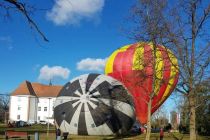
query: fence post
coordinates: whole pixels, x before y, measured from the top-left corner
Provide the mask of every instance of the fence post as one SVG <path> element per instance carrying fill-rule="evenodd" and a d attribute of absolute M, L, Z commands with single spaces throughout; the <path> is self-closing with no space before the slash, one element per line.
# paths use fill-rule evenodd
<path fill-rule="evenodd" d="M 61 136 L 56 136 L 56 140 L 61 140 Z"/>
<path fill-rule="evenodd" d="M 36 132 L 35 131 L 34 140 L 39 140 L 39 134 L 40 133 Z"/>
<path fill-rule="evenodd" d="M 6 132 L 5 130 L 5 139 L 8 140 L 7 130 Z"/>

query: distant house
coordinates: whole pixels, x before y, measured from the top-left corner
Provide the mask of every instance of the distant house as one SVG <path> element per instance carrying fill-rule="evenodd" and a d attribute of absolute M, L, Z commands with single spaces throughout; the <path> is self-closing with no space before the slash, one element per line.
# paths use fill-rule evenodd
<path fill-rule="evenodd" d="M 61 89 L 62 87 L 63 86 L 47 85 L 46 85 L 38 83 L 32 83 L 28 81 L 24 81 L 24 82 L 20 84 L 18 88 L 11 93 L 10 100 L 9 119 L 12 121 L 16 121 L 20 120 L 28 122 L 37 122 L 44 121 L 48 122 L 53 123 L 53 108 L 56 97 Z"/>

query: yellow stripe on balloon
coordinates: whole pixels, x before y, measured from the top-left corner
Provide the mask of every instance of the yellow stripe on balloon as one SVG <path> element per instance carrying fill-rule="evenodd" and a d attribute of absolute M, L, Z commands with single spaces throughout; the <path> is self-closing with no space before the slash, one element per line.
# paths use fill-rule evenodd
<path fill-rule="evenodd" d="M 120 52 L 123 52 L 127 50 L 130 46 L 131 45 L 127 45 L 123 47 L 118 49 L 112 53 L 110 57 L 108 59 L 106 63 L 105 70 L 105 74 L 108 74 L 113 72 L 113 66 L 116 55 Z"/>
<path fill-rule="evenodd" d="M 159 92 L 163 78 L 163 74 L 164 64 L 162 54 L 159 48 L 157 48 L 155 54 L 156 52 L 155 67 L 155 82 L 154 82 L 155 84 L 154 93 L 157 95 Z"/>
<path fill-rule="evenodd" d="M 174 83 L 176 74 L 178 73 L 178 61 L 174 54 L 168 49 L 164 47 L 164 48 L 167 52 L 169 56 L 169 59 L 171 63 L 170 71 L 170 75 L 168 84 L 162 98 L 161 99 L 158 103 L 158 105 L 167 98 Z"/>
<path fill-rule="evenodd" d="M 135 50 L 135 52 L 133 56 L 133 61 L 132 70 L 142 70 L 144 67 L 144 56 L 143 58 L 144 54 L 144 47 L 143 43 L 139 43 Z"/>

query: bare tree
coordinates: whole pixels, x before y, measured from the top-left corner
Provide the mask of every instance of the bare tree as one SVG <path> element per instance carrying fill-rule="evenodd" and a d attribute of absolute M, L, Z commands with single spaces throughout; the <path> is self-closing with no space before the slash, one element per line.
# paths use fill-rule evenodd
<path fill-rule="evenodd" d="M 6 94 L 0 94 L 0 121 L 3 121 L 3 119 L 6 123 L 6 118 L 9 108 L 9 99 L 10 99 L 8 95 Z"/>
<path fill-rule="evenodd" d="M 171 70 L 170 65 L 163 67 L 160 70 L 159 67 L 163 66 L 163 62 L 165 58 L 170 60 L 174 58 L 175 57 L 170 51 L 170 55 L 167 54 L 165 57 L 161 59 L 160 54 L 161 53 L 159 47 L 158 47 L 161 40 L 162 39 L 158 37 L 164 35 L 162 31 L 163 30 L 164 30 L 165 25 L 161 22 L 160 21 L 164 16 L 165 8 L 167 3 L 163 0 L 159 1 L 155 0 L 147 1 L 142 1 L 133 7 L 132 8 L 133 15 L 132 20 L 137 26 L 138 27 L 133 30 L 131 30 L 131 34 L 130 32 L 131 37 L 138 41 L 149 41 L 151 42 L 153 47 L 152 52 L 145 52 L 147 53 L 147 57 L 143 62 L 143 64 L 140 63 L 135 65 L 142 65 L 145 67 L 150 67 L 154 70 L 153 71 L 152 73 L 148 73 L 144 71 L 141 71 L 136 77 L 143 80 L 137 82 L 136 84 L 140 86 L 145 86 L 145 92 L 146 90 L 147 95 L 145 95 L 147 100 L 143 101 L 148 105 L 147 112 L 147 129 L 146 140 L 150 140 L 151 126 L 151 117 L 152 103 L 155 97 L 158 93 L 162 85 L 168 83 L 168 81 L 172 78 L 174 78 L 174 74 L 172 77 L 167 77 L 167 79 L 162 78 L 164 74 L 162 74 L 164 70 L 166 71 Z M 153 82 L 148 82 L 146 86 L 142 83 L 144 83 L 146 79 L 149 79 Z M 146 89 L 146 88 L 150 86 L 149 84 L 152 84 L 152 89 Z M 167 48 L 165 53 L 169 53 L 169 50 L 168 52 Z M 141 53 L 138 57 L 142 57 Z"/>
<path fill-rule="evenodd" d="M 196 90 L 196 107 L 195 106 L 196 112 L 196 126 L 198 134 L 200 134 L 209 135 L 210 133 L 210 102 L 210 79 L 208 79 L 206 80 L 201 82 L 201 84 Z"/>
<path fill-rule="evenodd" d="M 134 68 L 134 72 L 123 77 L 122 78 L 122 82 L 123 80 L 126 84 L 128 89 L 133 93 L 135 97 L 134 98 L 137 104 L 142 104 L 138 106 L 142 106 L 147 107 L 147 111 L 142 111 L 146 109 L 141 108 L 141 109 L 136 108 L 137 110 L 137 115 L 140 114 L 139 118 L 141 123 L 145 123 L 145 116 L 141 116 L 147 114 L 147 132 L 146 139 L 150 139 L 151 127 L 151 115 L 163 102 L 166 97 L 163 97 L 164 91 L 162 91 L 168 89 L 167 94 L 168 96 L 169 92 L 169 88 L 170 90 L 174 87 L 172 86 L 175 85 L 178 71 L 174 66 L 170 64 L 171 59 L 176 60 L 174 55 L 172 53 L 168 54 L 168 49 L 167 49 L 163 46 L 150 42 L 150 43 L 145 42 L 141 42 L 136 44 L 136 48 L 133 66 Z M 176 66 L 177 66 L 177 62 L 176 61 Z M 171 73 L 169 74 L 166 73 Z"/>
<path fill-rule="evenodd" d="M 167 0 L 139 0 L 136 5 L 132 9 L 132 16 L 133 30 L 130 31 L 130 37 L 138 41 L 151 41 L 157 44 L 162 44 L 170 48 L 175 53 L 179 60 L 179 66 L 180 78 L 179 83 L 176 90 L 184 95 L 187 99 L 189 103 L 190 121 L 190 140 L 196 140 L 196 114 L 195 116 L 196 106 L 197 90 L 201 84 L 201 81 L 209 77 L 208 73 L 210 69 L 209 67 L 210 59 L 209 52 L 210 54 L 210 38 L 208 30 L 209 26 L 210 8 L 210 3 L 207 1 L 193 0 L 189 1 L 185 0 L 179 0 L 168 3 Z"/>
<path fill-rule="evenodd" d="M 151 118 L 152 122 L 152 126 L 156 128 L 161 128 L 162 126 L 162 128 L 166 126 L 167 125 L 169 121 L 167 117 L 167 112 L 166 114 L 165 106 L 163 105 L 159 108 L 158 108 L 152 116 Z"/>
<path fill-rule="evenodd" d="M 37 24 L 32 18 L 30 15 L 31 11 L 35 10 L 36 8 L 32 6 L 27 4 L 26 2 L 22 2 L 19 0 L 4 0 L 0 2 L 0 8 L 5 11 L 4 14 L 5 12 L 4 16 L 9 17 L 10 15 L 10 11 L 13 11 L 21 13 L 26 19 L 31 28 L 35 30 L 40 35 L 43 40 L 47 42 L 49 41 L 42 31 L 40 29 Z M 3 13 L 2 11 L 1 13 Z"/>
<path fill-rule="evenodd" d="M 210 130 L 210 124 L 209 117 L 210 109 L 209 111 L 210 102 L 208 101 L 210 98 L 210 79 L 206 79 L 208 80 L 203 81 L 201 85 L 199 87 L 197 84 L 196 93 L 196 107 L 195 105 L 196 113 L 196 128 L 198 132 L 198 134 L 210 134 L 208 133 L 209 131 L 207 130 Z M 189 127 L 190 110 L 189 109 L 189 102 L 187 99 L 187 97 L 182 98 L 183 101 L 179 103 L 179 108 L 181 115 L 181 126 L 184 127 Z M 188 131 L 187 129 L 186 131 Z"/>

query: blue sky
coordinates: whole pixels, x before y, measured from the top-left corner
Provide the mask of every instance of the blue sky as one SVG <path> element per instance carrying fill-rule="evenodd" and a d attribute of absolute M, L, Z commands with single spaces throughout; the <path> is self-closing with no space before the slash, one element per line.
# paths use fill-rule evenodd
<path fill-rule="evenodd" d="M 0 79 L 0 92 L 5 93 L 13 91 L 20 83 L 26 80 L 48 84 L 51 77 L 53 84 L 58 84 L 62 85 L 71 79 L 82 74 L 95 72 L 98 73 L 103 73 L 103 65 L 107 57 L 116 49 L 127 44 L 134 43 L 134 41 L 127 38 L 121 30 L 129 14 L 129 8 L 136 1 L 132 0 L 87 0 L 88 3 L 90 1 L 94 3 L 91 5 L 80 0 L 57 0 L 57 4 L 50 0 L 44 2 L 41 0 L 36 0 L 35 6 L 48 10 L 39 10 L 34 12 L 32 17 L 37 23 L 39 27 L 44 33 L 50 41 L 49 43 L 43 42 L 34 30 L 31 30 L 23 16 L 15 12 L 11 12 L 11 19 L 1 19 L 0 24 L 1 28 L 0 33 L 0 62 L 1 66 Z"/>
<path fill-rule="evenodd" d="M 47 16 L 51 13 L 53 15 L 53 8 L 57 6 L 50 0 L 48 5 L 44 2 L 40 0 L 35 5 L 40 8 L 49 9 L 44 11 L 34 11 L 33 18 L 50 41 L 48 44 L 42 41 L 35 31 L 31 30 L 23 16 L 14 12 L 10 19 L 5 20 L 1 19 L 0 24 L 1 28 L 0 37 L 0 53 L 1 51 L 0 60 L 1 67 L 0 80 L 0 92 L 9 92 L 13 90 L 24 80 L 28 80 L 32 82 L 40 82 L 47 83 L 50 81 L 43 79 L 39 80 L 40 70 L 43 66 L 47 65 L 48 67 L 59 66 L 66 68 L 70 71 L 69 76 L 57 76 L 58 78 L 53 79 L 53 84 L 63 84 L 74 77 L 84 73 L 96 72 L 103 73 L 103 70 L 97 70 L 102 68 L 96 64 L 99 68 L 95 70 L 88 71 L 85 66 L 86 71 L 82 69 L 77 70 L 77 63 L 86 58 L 92 58 L 92 62 L 96 62 L 95 59 L 102 59 L 101 61 L 110 55 L 115 49 L 132 42 L 133 41 L 127 39 L 120 30 L 125 19 L 128 14 L 129 7 L 135 2 L 131 0 L 109 0 L 105 1 L 101 0 L 102 3 L 95 2 L 95 5 L 90 5 L 83 3 L 83 7 L 78 7 L 76 2 L 76 8 L 88 8 L 91 6 L 94 10 L 79 11 L 75 10 L 73 11 L 74 15 L 68 15 L 67 19 L 59 19 L 60 16 L 71 11 L 62 11 L 57 8 L 52 17 Z M 60 20 L 60 24 L 56 24 L 56 19 Z M 86 11 L 87 15 L 84 15 Z"/>

